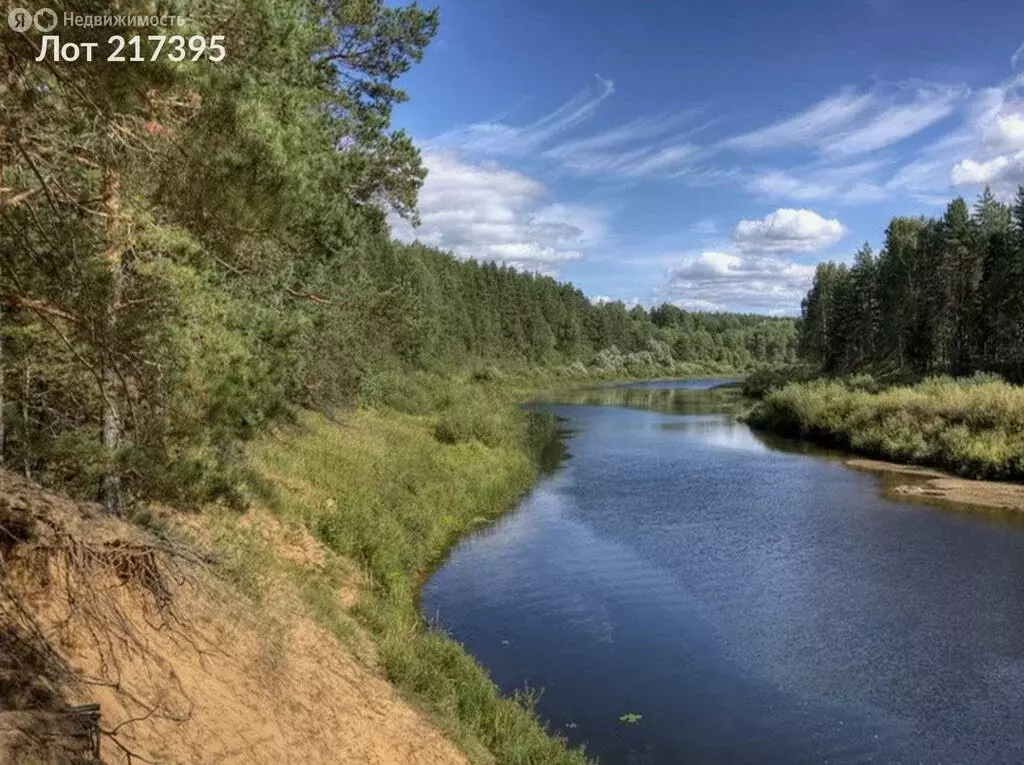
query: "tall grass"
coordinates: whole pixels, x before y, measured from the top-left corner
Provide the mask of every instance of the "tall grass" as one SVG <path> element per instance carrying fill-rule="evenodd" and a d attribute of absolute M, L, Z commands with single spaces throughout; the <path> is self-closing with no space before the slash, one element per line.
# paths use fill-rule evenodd
<path fill-rule="evenodd" d="M 421 583 L 461 535 L 509 510 L 536 477 L 529 446 L 539 440 L 516 403 L 522 395 L 487 372 L 458 382 L 425 376 L 421 379 L 400 376 L 376 378 L 364 397 L 370 405 L 333 418 L 307 413 L 295 425 L 259 440 L 252 451 L 253 465 L 278 489 L 272 507 L 282 520 L 303 525 L 330 550 L 356 563 L 371 583 L 353 612 L 376 639 L 379 656 L 390 680 L 421 707 L 477 762 L 496 762 L 512 765 L 582 765 L 588 758 L 546 730 L 533 711 L 530 694 L 503 698 L 484 670 L 454 641 L 427 626 L 419 613 L 417 593 Z M 327 597 L 315 600 L 321 621 L 345 623 L 330 612 L 341 606 Z"/>
<path fill-rule="evenodd" d="M 872 456 L 908 463 L 936 466 L 970 478 L 1024 479 L 1024 388 L 1013 386 L 989 375 L 977 375 L 973 378 L 957 380 L 947 377 L 930 378 L 916 385 L 895 387 L 877 391 L 869 379 L 841 381 L 822 380 L 790 384 L 767 392 L 746 418 L 755 427 L 838 446 Z"/>

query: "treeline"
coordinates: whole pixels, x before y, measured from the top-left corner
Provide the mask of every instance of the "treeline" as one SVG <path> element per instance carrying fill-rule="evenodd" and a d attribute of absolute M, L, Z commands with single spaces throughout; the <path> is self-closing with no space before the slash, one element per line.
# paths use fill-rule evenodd
<path fill-rule="evenodd" d="M 783 362 L 794 357 L 796 332 L 793 320 L 723 313 L 690 313 L 668 303 L 649 310 L 640 305 L 629 309 L 621 301 L 593 303 L 574 285 L 489 262 L 461 261 L 444 252 L 418 245 L 406 246 L 392 243 L 390 247 L 416 285 L 401 306 L 401 312 L 414 311 L 408 336 L 395 339 L 392 348 L 401 360 L 428 367 L 440 362 L 449 367 L 469 359 L 550 366 L 577 363 L 606 372 L 624 371 L 615 365 L 646 364 L 670 371 L 676 362 L 713 365 L 739 371 L 757 363 Z"/>
<path fill-rule="evenodd" d="M 886 378 L 915 378 L 944 373 L 961 376 L 977 371 L 995 372 L 1012 381 L 1024 382 L 1024 187 L 1012 206 L 1001 203 L 987 187 L 971 211 L 961 197 L 951 202 L 941 219 L 894 218 L 886 229 L 884 247 L 876 257 L 866 244 L 856 255 L 853 266 L 829 262 L 818 266 L 811 290 L 803 301 L 799 348 L 801 357 L 831 375 L 867 370 Z"/>
<path fill-rule="evenodd" d="M 671 306 L 629 310 L 621 304 L 594 305 L 570 285 L 491 264 L 466 263 L 432 249 L 393 243 L 385 219 L 389 211 L 415 219 L 416 196 L 425 173 L 410 137 L 390 125 L 392 107 L 407 97 L 395 83 L 424 53 L 438 26 L 438 12 L 370 0 L 189 0 L 173 8 L 188 23 L 175 34 L 225 37 L 228 54 L 222 62 L 173 62 L 166 56 L 131 63 L 38 60 L 43 41 L 37 32 L 4 35 L 0 41 L 0 453 L 4 465 L 83 497 L 99 497 L 115 513 L 136 496 L 191 503 L 232 489 L 240 443 L 297 407 L 329 407 L 357 400 L 380 368 L 452 371 L 481 364 L 562 366 L 582 374 L 651 374 L 687 363 L 733 369 L 792 358 L 796 341 L 792 321 L 686 313 Z M 107 42 L 106 29 L 60 28 L 62 43 Z M 90 2 L 51 3 L 58 13 L 92 13 Z M 122 3 L 118 13 L 152 13 L 151 3 Z M 141 39 L 167 31 L 138 28 Z"/>

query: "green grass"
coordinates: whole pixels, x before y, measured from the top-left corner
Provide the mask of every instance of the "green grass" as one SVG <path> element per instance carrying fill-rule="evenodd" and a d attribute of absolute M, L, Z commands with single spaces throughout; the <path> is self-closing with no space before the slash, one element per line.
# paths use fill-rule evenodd
<path fill-rule="evenodd" d="M 525 688 L 511 697 L 502 696 L 483 668 L 456 642 L 425 624 L 418 605 L 419 587 L 462 536 L 510 511 L 535 480 L 540 466 L 551 462 L 559 451 L 552 419 L 528 415 L 519 405 L 537 393 L 622 378 L 620 371 L 589 370 L 577 364 L 553 368 L 477 367 L 457 376 L 399 369 L 379 369 L 363 378 L 358 408 L 331 414 L 299 413 L 294 424 L 263 435 L 249 447 L 249 497 L 280 520 L 282 530 L 302 527 L 327 549 L 326 560 L 314 568 L 282 559 L 260 535 L 238 525 L 236 512 L 221 505 L 206 509 L 223 575 L 258 605 L 273 582 L 288 579 L 307 613 L 362 657 L 368 632 L 389 680 L 477 763 L 517 765 L 585 765 L 587 756 L 545 728 L 534 712 L 537 692 Z M 347 609 L 339 593 L 352 587 L 354 566 L 364 584 L 356 607 Z M 723 373 L 719 368 L 679 365 L 670 371 L 676 376 L 705 376 Z"/>
<path fill-rule="evenodd" d="M 485 671 L 459 644 L 425 625 L 418 608 L 418 587 L 462 535 L 510 510 L 535 479 L 536 469 L 532 450 L 542 439 L 517 404 L 533 381 L 514 386 L 487 372 L 459 381 L 400 377 L 378 379 L 365 397 L 372 404 L 331 418 L 306 412 L 295 425 L 260 439 L 251 451 L 252 465 L 272 483 L 284 486 L 268 504 L 284 523 L 304 525 L 329 551 L 356 563 L 370 584 L 353 613 L 373 637 L 389 680 L 422 709 L 476 761 L 528 765 L 582 765 L 588 758 L 545 729 L 533 711 L 534 695 L 526 690 L 512 699 L 501 696 Z M 316 582 L 320 574 L 306 570 L 301 590 L 312 615 L 343 638 L 347 617 L 335 596 L 335 581 Z M 250 581 L 265 561 L 243 554 L 235 568 L 238 581 L 249 592 L 255 587 Z"/>
<path fill-rule="evenodd" d="M 1024 479 L 1024 388 L 1013 386 L 991 376 L 981 375 L 959 381 L 946 377 L 931 378 L 912 386 L 897 386 L 878 391 L 868 378 L 843 381 L 825 380 L 790 384 L 769 391 L 746 417 L 752 426 L 791 436 L 803 438 L 894 461 L 939 467 L 969 478 Z"/>

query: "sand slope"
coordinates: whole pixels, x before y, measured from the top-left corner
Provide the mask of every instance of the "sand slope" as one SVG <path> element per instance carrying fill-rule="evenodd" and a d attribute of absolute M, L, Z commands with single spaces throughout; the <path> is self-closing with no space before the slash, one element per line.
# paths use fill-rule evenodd
<path fill-rule="evenodd" d="M 216 576 L 192 552 L 105 516 L 96 506 L 80 504 L 42 490 L 14 475 L 0 470 L 0 553 L 3 559 L 0 631 L 18 646 L 37 645 L 55 661 L 47 672 L 9 661 L 0 669 L 5 691 L 0 698 L 0 762 L 31 763 L 26 751 L 35 751 L 37 762 L 60 762 L 62 757 L 42 745 L 61 733 L 45 722 L 41 708 L 59 716 L 66 703 L 100 702 L 103 762 L 151 762 L 209 764 L 216 763 L 365 763 L 369 765 L 439 765 L 469 761 L 394 690 L 371 661 L 357 657 L 336 638 L 296 608 L 286 587 L 269 593 L 258 610 Z M 35 713 L 41 721 L 34 731 L 22 721 Z"/>

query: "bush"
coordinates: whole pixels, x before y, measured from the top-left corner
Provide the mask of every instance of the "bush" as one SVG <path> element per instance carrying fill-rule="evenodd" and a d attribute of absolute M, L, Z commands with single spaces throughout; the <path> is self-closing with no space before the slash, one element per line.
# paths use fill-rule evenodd
<path fill-rule="evenodd" d="M 770 390 L 782 387 L 793 382 L 807 382 L 818 375 L 811 367 L 800 365 L 788 365 L 786 366 L 765 366 L 759 367 L 750 372 L 743 380 L 742 387 L 743 394 L 748 397 L 760 399 Z"/>
<path fill-rule="evenodd" d="M 961 381 L 948 377 L 932 377 L 917 385 L 882 389 L 871 376 L 790 384 L 770 390 L 746 418 L 751 425 L 793 436 L 803 437 L 885 459 L 936 466 L 970 478 L 1024 478 L 1024 388 L 1013 386 L 992 375 L 978 375 Z"/>

